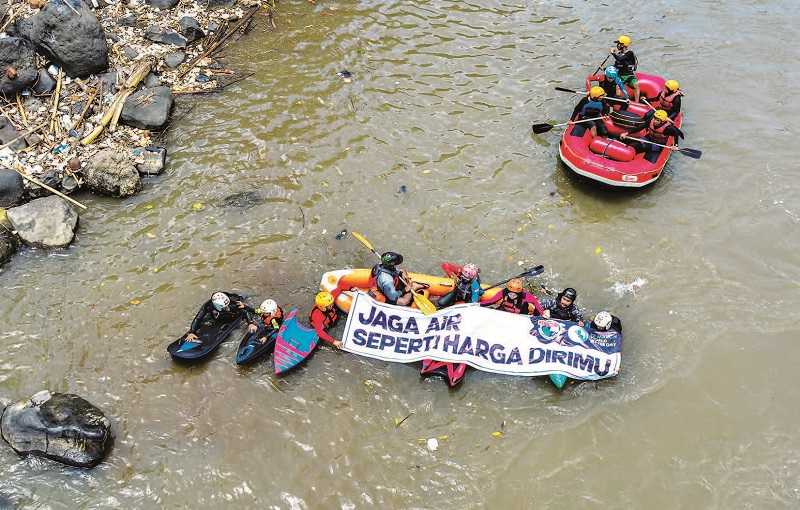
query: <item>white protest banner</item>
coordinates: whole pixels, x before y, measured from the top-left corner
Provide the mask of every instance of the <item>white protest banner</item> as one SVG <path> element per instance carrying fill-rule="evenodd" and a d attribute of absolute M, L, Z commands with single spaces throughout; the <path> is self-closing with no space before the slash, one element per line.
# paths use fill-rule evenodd
<path fill-rule="evenodd" d="M 602 332 L 582 327 L 575 323 L 508 313 L 471 304 L 456 305 L 427 316 L 415 309 L 377 302 L 366 293 L 355 294 L 345 328 L 342 348 L 349 352 L 386 361 L 407 363 L 429 358 L 442 361 L 467 364 L 479 370 L 509 375 L 536 376 L 551 374 L 562 374 L 577 380 L 594 380 L 616 376 L 620 369 L 622 335 L 614 331 Z"/>

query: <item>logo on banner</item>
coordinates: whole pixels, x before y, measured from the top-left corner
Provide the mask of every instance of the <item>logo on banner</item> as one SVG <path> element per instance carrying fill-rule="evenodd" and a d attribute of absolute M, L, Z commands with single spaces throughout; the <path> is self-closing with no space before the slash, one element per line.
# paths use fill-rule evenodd
<path fill-rule="evenodd" d="M 564 329 L 563 325 L 559 322 L 554 320 L 538 320 L 537 324 L 538 326 L 538 336 L 535 328 L 532 332 L 533 335 L 549 342 L 554 340 L 560 336 L 563 333 Z"/>
<path fill-rule="evenodd" d="M 575 344 L 581 345 L 585 345 L 589 338 L 589 334 L 582 326 L 574 325 L 570 326 L 567 332 L 568 338 Z"/>

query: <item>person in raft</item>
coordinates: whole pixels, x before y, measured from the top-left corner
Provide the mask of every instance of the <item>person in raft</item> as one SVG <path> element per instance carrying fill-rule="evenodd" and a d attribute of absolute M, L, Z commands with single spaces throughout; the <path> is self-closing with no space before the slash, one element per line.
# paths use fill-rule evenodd
<path fill-rule="evenodd" d="M 536 315 L 542 315 L 544 311 L 538 299 L 532 294 L 526 291 L 523 286 L 523 280 L 520 278 L 514 278 L 508 282 L 506 286 L 502 291 L 497 293 L 489 300 L 480 305 L 484 307 L 489 307 L 515 314 Z"/>
<path fill-rule="evenodd" d="M 680 138 L 683 138 L 683 133 L 669 122 L 669 118 L 667 112 L 661 109 L 649 112 L 645 116 L 646 127 L 634 133 L 624 132 L 620 134 L 619 139 L 624 141 L 639 152 L 644 152 L 646 160 L 652 163 L 656 162 L 663 147 L 651 144 L 635 141 L 626 142 L 626 138 L 630 136 L 638 138 L 643 138 L 652 142 L 663 145 L 667 143 L 669 137 L 673 137 L 676 141 Z"/>
<path fill-rule="evenodd" d="M 615 62 L 614 66 L 618 69 L 619 77 L 623 83 L 630 86 L 634 92 L 634 101 L 639 103 L 640 93 L 638 82 L 635 73 L 638 66 L 638 61 L 633 51 L 629 49 L 631 42 L 630 36 L 622 35 L 615 41 L 616 45 L 616 49 L 610 49 L 610 55 L 614 58 Z"/>
<path fill-rule="evenodd" d="M 326 330 L 337 325 L 339 318 L 339 312 L 335 305 L 335 298 L 342 291 L 337 288 L 332 293 L 325 291 L 319 292 L 315 297 L 315 305 L 311 312 L 309 320 L 319 337 L 322 340 L 337 348 L 341 348 L 342 342 L 329 335 Z"/>
<path fill-rule="evenodd" d="M 261 344 L 265 343 L 270 335 L 276 334 L 283 322 L 284 314 L 283 310 L 279 307 L 275 301 L 271 299 L 267 299 L 255 310 L 255 314 L 259 317 L 264 327 L 264 334 L 258 339 Z M 258 324 L 254 316 L 249 320 L 248 329 L 249 333 L 255 333 L 258 329 Z"/>
<path fill-rule="evenodd" d="M 605 91 L 605 98 L 611 98 L 629 100 L 629 95 L 625 86 L 619 76 L 618 68 L 612 66 L 608 66 L 603 73 L 596 74 L 589 77 L 589 81 L 596 81 L 601 88 Z M 627 103 L 616 101 L 615 103 L 621 105 L 621 109 L 627 109 Z"/>
<path fill-rule="evenodd" d="M 371 275 L 374 285 L 369 294 L 373 297 L 380 301 L 383 300 L 388 303 L 403 306 L 410 306 L 413 299 L 412 290 L 403 282 L 409 282 L 413 287 L 415 291 L 423 287 L 412 283 L 407 272 L 396 267 L 403 263 L 403 257 L 401 254 L 389 251 L 382 254 L 380 263 L 376 265 L 372 268 Z"/>
<path fill-rule="evenodd" d="M 621 321 L 618 317 L 614 316 L 607 311 L 601 311 L 595 316 L 590 325 L 595 331 L 607 331 L 612 330 L 622 334 L 622 329 Z"/>
<path fill-rule="evenodd" d="M 547 299 L 542 304 L 544 311 L 542 315 L 547 318 L 577 322 L 582 326 L 583 320 L 583 315 L 576 305 L 575 301 L 577 297 L 577 291 L 573 288 L 566 288 L 557 295 L 555 300 Z"/>
<path fill-rule="evenodd" d="M 248 307 L 244 302 L 238 300 L 238 296 L 231 295 L 223 292 L 215 292 L 212 296 L 210 300 L 206 302 L 196 315 L 185 338 L 185 342 L 195 342 L 198 338 L 196 333 L 205 321 L 223 321 L 227 322 L 236 319 L 244 313 L 249 321 L 253 312 L 252 308 Z"/>
<path fill-rule="evenodd" d="M 581 99 L 577 104 L 573 111 L 571 118 L 572 121 L 601 117 L 606 116 L 609 112 L 610 108 L 607 102 L 603 100 L 606 94 L 605 90 L 599 86 L 593 86 L 590 90 L 588 96 Z M 575 124 L 571 134 L 574 136 L 583 136 L 588 125 L 593 137 L 600 136 L 607 136 L 608 132 L 603 119 L 599 118 L 590 122 Z"/>
<path fill-rule="evenodd" d="M 481 287 L 479 274 L 480 270 L 475 264 L 467 263 L 461 269 L 455 280 L 455 288 L 450 292 L 440 297 L 437 303 L 439 309 L 451 306 L 457 302 L 475 303 L 479 301 L 483 291 Z"/>
<path fill-rule="evenodd" d="M 674 119 L 681 110 L 681 97 L 683 93 L 680 88 L 679 82 L 675 80 L 667 80 L 664 85 L 664 87 L 657 97 L 650 103 L 654 108 L 666 111 L 670 119 Z"/>

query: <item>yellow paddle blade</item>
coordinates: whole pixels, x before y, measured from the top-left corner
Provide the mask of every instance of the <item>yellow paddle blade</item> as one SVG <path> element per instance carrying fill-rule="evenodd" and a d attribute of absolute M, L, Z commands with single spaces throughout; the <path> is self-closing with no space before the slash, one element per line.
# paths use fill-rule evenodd
<path fill-rule="evenodd" d="M 436 307 L 427 297 L 420 293 L 412 292 L 414 302 L 419 310 L 426 315 L 431 315 L 437 311 Z"/>
<path fill-rule="evenodd" d="M 352 236 L 355 238 L 371 251 L 375 251 L 372 245 L 363 235 L 358 232 L 355 231 L 351 231 Z"/>

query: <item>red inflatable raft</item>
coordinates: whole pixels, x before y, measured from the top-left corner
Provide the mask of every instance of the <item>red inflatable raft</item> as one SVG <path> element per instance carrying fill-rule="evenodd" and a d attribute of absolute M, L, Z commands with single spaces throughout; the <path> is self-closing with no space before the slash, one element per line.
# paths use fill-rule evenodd
<path fill-rule="evenodd" d="M 577 174 L 616 187 L 642 187 L 653 183 L 661 176 L 663 169 L 671 155 L 671 150 L 663 149 L 654 163 L 644 159 L 644 153 L 636 153 L 634 149 L 618 140 L 601 137 L 593 137 L 585 124 L 570 125 L 564 132 L 559 147 L 559 155 L 564 164 Z M 646 104 L 630 103 L 626 113 L 615 110 L 610 116 L 614 118 L 604 120 L 610 136 L 615 136 L 625 131 L 632 131 L 631 126 L 635 125 L 638 117 L 644 116 L 650 109 Z M 642 97 L 655 98 L 663 88 L 665 81 L 662 77 L 636 72 Z M 676 127 L 681 127 L 683 114 L 679 113 L 673 121 Z M 675 144 L 675 140 L 670 136 L 667 145 Z M 629 95 L 633 97 L 633 91 L 629 88 Z M 587 91 L 591 86 L 587 79 Z"/>

